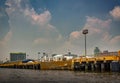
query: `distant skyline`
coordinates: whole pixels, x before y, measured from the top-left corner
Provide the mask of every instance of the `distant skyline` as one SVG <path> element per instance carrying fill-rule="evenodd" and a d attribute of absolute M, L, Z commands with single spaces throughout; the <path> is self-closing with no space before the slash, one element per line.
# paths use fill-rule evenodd
<path fill-rule="evenodd" d="M 88 55 L 93 54 L 94 48 L 97 47 L 102 51 L 106 50 L 111 51 L 116 51 L 120 50 L 120 0 L 0 0 L 0 60 L 4 60 L 9 57 L 9 53 L 12 52 L 26 52 L 29 58 L 36 59 L 38 58 L 38 53 L 39 51 L 41 56 L 43 52 L 45 52 L 49 54 L 64 54 L 69 52 L 67 51 L 69 51 L 74 54 L 80 55 L 84 55 L 84 36 L 81 32 L 85 29 L 88 29 L 87 40 L 87 53 Z"/>

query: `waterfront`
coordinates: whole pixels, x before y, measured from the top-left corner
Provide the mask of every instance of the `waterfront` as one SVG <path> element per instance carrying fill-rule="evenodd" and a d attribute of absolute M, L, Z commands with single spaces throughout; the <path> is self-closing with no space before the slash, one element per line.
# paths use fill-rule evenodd
<path fill-rule="evenodd" d="M 5 69 L 0 68 L 0 83 L 119 83 L 120 81 L 120 73 L 93 73 L 77 72 L 64 70 L 60 71 L 62 70 L 36 70 L 20 69 Z"/>

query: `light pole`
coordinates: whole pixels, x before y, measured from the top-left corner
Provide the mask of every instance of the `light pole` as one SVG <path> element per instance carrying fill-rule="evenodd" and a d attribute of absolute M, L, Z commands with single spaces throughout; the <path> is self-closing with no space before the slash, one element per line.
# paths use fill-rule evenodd
<path fill-rule="evenodd" d="M 38 52 L 38 60 L 40 60 L 40 57 L 39 59 L 40 55 L 40 52 Z"/>
<path fill-rule="evenodd" d="M 82 33 L 85 35 L 85 57 L 87 55 L 86 46 L 86 34 L 88 34 L 88 29 L 84 29 Z"/>
<path fill-rule="evenodd" d="M 27 54 L 26 59 L 30 59 L 28 57 L 30 56 L 28 55 Z"/>

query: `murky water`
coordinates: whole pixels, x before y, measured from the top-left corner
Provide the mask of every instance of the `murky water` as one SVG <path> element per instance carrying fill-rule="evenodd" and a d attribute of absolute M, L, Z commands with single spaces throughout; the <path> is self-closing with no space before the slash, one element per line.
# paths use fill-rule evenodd
<path fill-rule="evenodd" d="M 19 69 L 1 69 L 0 67 L 0 83 L 120 83 L 120 73 L 86 73 L 82 72 L 66 71 L 50 70 L 35 70 Z"/>

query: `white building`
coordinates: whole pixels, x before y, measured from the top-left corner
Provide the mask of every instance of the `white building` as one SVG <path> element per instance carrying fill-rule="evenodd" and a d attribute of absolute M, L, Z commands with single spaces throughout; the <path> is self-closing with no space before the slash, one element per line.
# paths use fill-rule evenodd
<path fill-rule="evenodd" d="M 53 60 L 57 61 L 68 60 L 72 59 L 77 57 L 77 55 L 69 53 L 68 54 L 64 54 L 64 55 L 61 54 L 53 56 Z"/>
<path fill-rule="evenodd" d="M 47 54 L 47 56 L 45 55 L 42 56 L 40 60 L 41 61 L 43 62 L 48 61 L 63 61 L 72 59 L 77 57 L 77 55 L 73 54 L 71 54 L 70 52 L 67 54 L 62 55 L 64 54 L 54 54 L 50 57 L 49 58 Z"/>
<path fill-rule="evenodd" d="M 62 61 L 64 57 L 62 54 L 57 55 L 53 56 L 53 61 Z"/>

